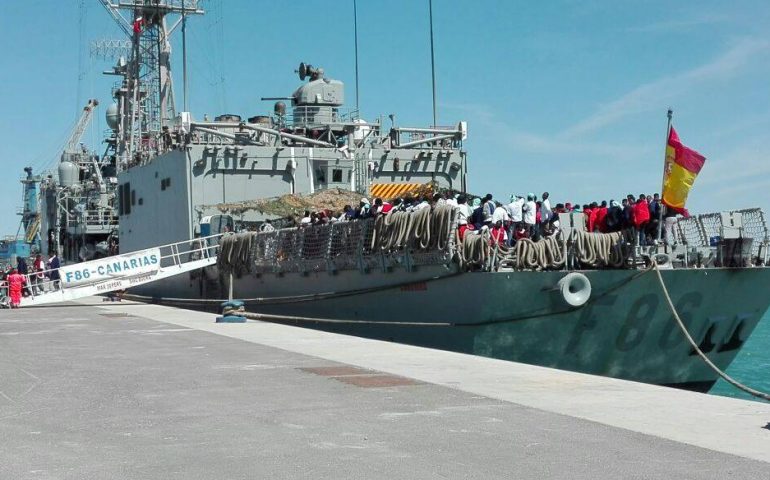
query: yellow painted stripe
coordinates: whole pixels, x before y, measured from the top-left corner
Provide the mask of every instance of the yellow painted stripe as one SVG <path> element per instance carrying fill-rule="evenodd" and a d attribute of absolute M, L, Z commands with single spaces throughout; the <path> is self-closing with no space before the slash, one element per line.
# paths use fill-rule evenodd
<path fill-rule="evenodd" d="M 389 183 L 385 184 L 374 184 L 370 186 L 370 190 L 371 196 L 377 198 L 390 199 L 402 194 L 419 188 L 422 184 L 414 183 L 407 183 L 403 184 L 397 183 Z"/>

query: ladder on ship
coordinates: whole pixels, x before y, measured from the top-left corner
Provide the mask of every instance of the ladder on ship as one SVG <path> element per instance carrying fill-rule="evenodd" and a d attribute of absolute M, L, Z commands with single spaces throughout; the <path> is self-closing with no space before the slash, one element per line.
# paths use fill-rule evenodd
<path fill-rule="evenodd" d="M 64 266 L 58 268 L 58 275 L 52 270 L 29 273 L 26 277 L 26 289 L 29 295 L 22 298 L 21 303 L 22 307 L 64 302 L 95 295 L 107 294 L 150 283 L 213 265 L 217 262 L 218 241 L 224 234 L 217 234 L 137 251 Z"/>

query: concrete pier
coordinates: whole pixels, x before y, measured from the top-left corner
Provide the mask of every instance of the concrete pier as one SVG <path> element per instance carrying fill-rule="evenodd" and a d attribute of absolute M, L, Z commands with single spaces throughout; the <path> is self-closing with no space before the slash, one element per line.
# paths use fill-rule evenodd
<path fill-rule="evenodd" d="M 91 298 L 81 303 L 0 312 L 0 479 L 374 479 L 491 478 L 770 479 L 770 404 L 712 396 L 453 353 L 266 323 L 216 324 L 212 314 L 128 302 L 110 303 Z"/>

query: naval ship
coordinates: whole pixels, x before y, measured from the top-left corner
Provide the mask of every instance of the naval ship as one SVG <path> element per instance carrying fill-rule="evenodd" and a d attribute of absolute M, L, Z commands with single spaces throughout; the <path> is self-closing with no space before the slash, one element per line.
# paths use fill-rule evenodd
<path fill-rule="evenodd" d="M 589 261 L 576 239 L 592 239 L 576 216 L 564 218 L 562 235 L 550 241 L 546 260 L 457 237 L 454 209 L 439 207 L 421 212 L 393 214 L 389 219 L 352 221 L 305 228 L 288 227 L 268 232 L 246 231 L 222 239 L 219 265 L 134 288 L 129 293 L 146 300 L 209 309 L 228 298 L 243 299 L 247 310 L 306 327 L 706 392 L 718 377 L 697 356 L 675 324 L 652 265 L 656 265 L 681 317 L 705 354 L 722 370 L 729 365 L 770 305 L 770 269 L 766 268 L 768 237 L 764 217 L 759 209 L 693 217 L 677 225 L 678 246 L 642 248 L 615 236 L 603 261 Z M 58 178 L 49 179 L 41 199 L 43 248 L 73 261 L 108 248 L 107 241 L 126 252 L 228 232 L 254 229 L 272 217 L 256 208 L 228 211 L 224 206 L 289 194 L 300 195 L 341 188 L 368 197 L 396 195 L 427 183 L 439 190 L 468 191 L 467 123 L 460 121 L 450 126 L 408 127 L 397 125 L 392 117 L 366 121 L 357 110 L 345 107 L 345 84 L 327 76 L 323 69 L 302 62 L 297 72 L 302 83 L 289 96 L 278 98 L 271 111 L 245 117 L 224 113 L 210 120 L 176 108 L 171 70 L 171 35 L 203 12 L 196 0 L 100 0 L 127 36 L 129 47 L 108 72 L 116 78 L 107 112 L 107 150 L 99 159 L 83 153 L 62 156 Z M 91 232 L 67 232 L 66 220 L 74 215 L 87 228 L 87 219 L 96 215 Z M 83 233 L 91 234 L 90 248 L 82 241 Z"/>

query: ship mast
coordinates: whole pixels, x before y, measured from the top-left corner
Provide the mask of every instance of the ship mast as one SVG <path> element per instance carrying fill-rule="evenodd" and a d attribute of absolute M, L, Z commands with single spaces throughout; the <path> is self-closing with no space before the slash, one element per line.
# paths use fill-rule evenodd
<path fill-rule="evenodd" d="M 122 76 L 123 80 L 114 90 L 118 111 L 118 122 L 115 134 L 115 151 L 120 160 L 117 165 L 120 170 L 129 166 L 144 163 L 160 152 L 161 138 L 164 126 L 169 126 L 176 116 L 173 82 L 171 68 L 171 50 L 170 37 L 179 25 L 184 22 L 187 16 L 205 13 L 198 6 L 200 0 L 99 0 L 130 40 L 131 46 L 129 59 L 120 61 L 112 71 L 106 73 Z"/>

